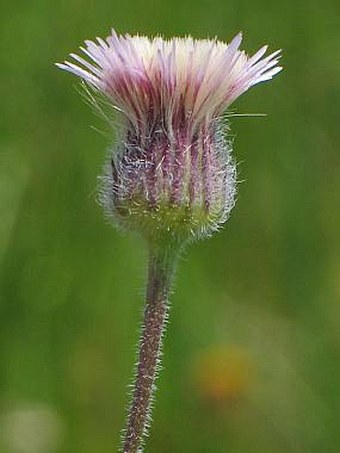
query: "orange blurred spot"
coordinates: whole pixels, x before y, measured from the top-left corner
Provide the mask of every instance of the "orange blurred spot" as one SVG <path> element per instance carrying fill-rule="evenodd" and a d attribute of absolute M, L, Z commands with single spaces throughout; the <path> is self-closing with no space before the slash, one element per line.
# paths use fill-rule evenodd
<path fill-rule="evenodd" d="M 203 352 L 196 360 L 194 366 L 194 377 L 200 397 L 211 402 L 225 402 L 239 399 L 247 393 L 253 379 L 253 364 L 251 358 L 246 350 L 236 346 L 217 346 Z"/>

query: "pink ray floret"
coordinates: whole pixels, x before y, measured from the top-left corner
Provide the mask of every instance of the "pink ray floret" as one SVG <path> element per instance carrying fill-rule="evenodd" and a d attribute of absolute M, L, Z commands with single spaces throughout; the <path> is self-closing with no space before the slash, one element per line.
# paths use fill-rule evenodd
<path fill-rule="evenodd" d="M 112 34 L 105 40 L 98 38 L 94 41 L 86 41 L 81 50 L 84 56 L 70 54 L 75 63 L 67 61 L 57 66 L 76 75 L 109 97 L 117 108 L 123 111 L 133 123 L 138 124 L 146 115 L 161 116 L 170 119 L 184 111 L 187 119 L 191 119 L 194 123 L 203 119 L 211 119 L 217 116 L 224 110 L 238 97 L 252 86 L 258 83 L 269 80 L 282 69 L 278 64 L 280 50 L 265 57 L 267 46 L 263 47 L 250 58 L 240 48 L 243 34 L 239 34 L 228 44 L 215 40 L 197 40 L 190 37 L 167 39 L 156 37 L 152 39 L 142 36 L 118 36 L 113 29 Z"/>

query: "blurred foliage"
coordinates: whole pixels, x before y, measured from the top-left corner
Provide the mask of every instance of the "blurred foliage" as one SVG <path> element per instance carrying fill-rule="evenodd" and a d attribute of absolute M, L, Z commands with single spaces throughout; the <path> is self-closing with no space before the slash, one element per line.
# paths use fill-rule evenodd
<path fill-rule="evenodd" d="M 174 295 L 152 432 L 146 452 L 244 453 L 339 452 L 340 374 L 340 177 L 340 132 L 338 115 L 340 102 L 340 3 L 333 0 L 289 0 L 283 2 L 232 0 L 173 1 L 137 0 L 68 1 L 20 0 L 3 4 L 0 19 L 1 84 L 0 159 L 0 264 L 1 268 L 0 295 L 0 451 L 6 453 L 108 453 L 115 449 L 124 418 L 127 383 L 131 378 L 143 300 L 145 253 L 138 238 L 124 236 L 109 227 L 96 203 L 96 175 L 100 174 L 109 140 L 95 129 L 106 129 L 75 92 L 76 80 L 53 67 L 88 38 L 107 35 L 112 25 L 120 32 L 173 35 L 216 36 L 229 41 L 238 30 L 246 32 L 243 47 L 251 53 L 267 41 L 272 49 L 283 47 L 285 72 L 268 84 L 254 88 L 231 108 L 239 113 L 268 113 L 266 118 L 230 117 L 240 180 L 238 202 L 225 229 L 213 238 L 190 249 L 181 262 Z"/>

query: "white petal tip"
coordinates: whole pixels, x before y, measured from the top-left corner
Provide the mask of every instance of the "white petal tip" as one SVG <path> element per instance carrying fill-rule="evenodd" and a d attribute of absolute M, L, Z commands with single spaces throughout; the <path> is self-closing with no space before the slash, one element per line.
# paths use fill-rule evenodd
<path fill-rule="evenodd" d="M 66 70 L 68 69 L 67 65 L 66 65 L 62 63 L 55 63 L 53 64 L 59 68 L 59 69 Z"/>
<path fill-rule="evenodd" d="M 229 44 L 228 47 L 232 48 L 233 50 L 237 50 L 239 47 L 242 41 L 243 37 L 243 33 L 241 32 L 239 32 L 232 40 Z"/>

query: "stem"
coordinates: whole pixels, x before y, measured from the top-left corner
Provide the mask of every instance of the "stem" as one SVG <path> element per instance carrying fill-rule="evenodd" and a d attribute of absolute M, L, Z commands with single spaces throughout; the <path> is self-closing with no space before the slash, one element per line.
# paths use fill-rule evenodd
<path fill-rule="evenodd" d="M 138 362 L 132 400 L 127 419 L 127 424 L 123 446 L 123 453 L 136 453 L 142 451 L 142 442 L 147 430 L 150 419 L 151 405 L 155 389 L 155 382 L 160 362 L 162 339 L 165 331 L 168 308 L 168 298 L 173 276 L 177 254 L 168 247 L 157 247 L 150 250 L 147 292 L 144 316 L 144 322 L 140 341 Z"/>

